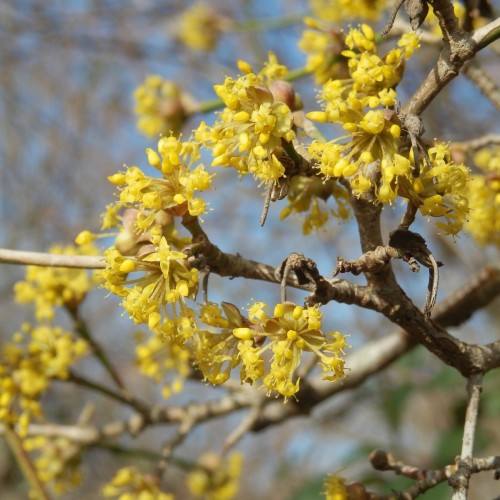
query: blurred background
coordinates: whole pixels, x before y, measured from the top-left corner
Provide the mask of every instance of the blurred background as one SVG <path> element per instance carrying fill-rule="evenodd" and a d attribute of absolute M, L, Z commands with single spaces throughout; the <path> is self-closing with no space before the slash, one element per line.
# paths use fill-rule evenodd
<path fill-rule="evenodd" d="M 239 73 L 235 62 L 242 58 L 259 71 L 270 50 L 291 70 L 303 68 L 307 57 L 297 46 L 305 28 L 302 18 L 312 12 L 308 1 L 288 0 L 266 2 L 261 0 L 205 1 L 210 15 L 204 25 L 186 25 L 185 14 L 196 5 L 188 1 L 119 0 L 2 0 L 0 4 L 0 247 L 22 250 L 45 251 L 54 243 L 69 244 L 82 229 L 100 230 L 100 215 L 113 199 L 114 188 L 106 179 L 125 165 L 147 166 L 145 147 L 156 147 L 158 132 L 147 138 L 137 127 L 135 90 L 152 74 L 174 82 L 196 102 L 215 100 L 213 85 Z M 245 437 L 238 447 L 246 457 L 239 498 L 318 499 L 325 474 L 338 472 L 350 480 L 368 481 L 372 488 L 402 488 L 408 481 L 372 472 L 366 457 L 373 448 L 384 447 L 409 464 L 429 468 L 449 464 L 460 451 L 466 387 L 458 374 L 418 348 L 353 392 L 342 393 L 315 409 L 314 413 Z M 264 193 L 251 178 L 239 179 L 233 170 L 216 169 L 215 189 L 205 197 L 212 209 L 204 218 L 204 230 L 222 250 L 276 266 L 291 252 L 300 252 L 316 261 L 322 274 L 330 276 L 339 255 L 352 260 L 360 255 L 357 229 L 352 221 L 341 223 L 331 219 L 325 227 L 305 238 L 300 217 L 293 215 L 281 223 L 278 216 L 287 201 L 273 203 L 264 229 L 259 226 Z M 500 132 L 498 111 L 469 80 L 460 75 L 423 114 L 427 140 L 462 141 Z M 155 385 L 138 374 L 134 361 L 133 324 L 121 315 L 117 300 L 96 289 L 82 307 L 94 335 L 108 352 L 130 386 L 152 401 L 161 397 Z M 462 286 L 485 263 L 498 261 L 498 248 L 479 246 L 469 237 L 441 237 L 423 219 L 414 227 L 425 236 L 436 257 L 443 262 L 438 302 Z M 95 424 L 123 417 L 125 410 L 101 397 L 68 384 L 59 384 L 51 390 L 44 402 L 48 416 L 59 422 L 73 422 L 87 402 L 96 404 Z M 327 328 L 348 334 L 352 348 L 392 331 L 392 326 L 377 314 L 330 302 L 324 313 Z M 120 465 L 134 464 L 146 470 L 155 464 L 137 455 L 121 456 L 94 447 L 85 453 L 83 486 L 62 496 L 67 499 L 94 498 Z M 479 456 L 499 454 L 500 378 L 494 372 L 486 377 L 477 447 Z M 12 286 L 25 275 L 22 267 L 2 265 L 0 285 L 0 342 L 6 342 L 24 321 L 33 321 L 29 308 L 15 304 Z M 229 280 L 211 276 L 209 295 L 215 301 L 227 298 L 241 308 L 256 298 L 273 304 L 279 301 L 279 287 L 239 279 Z M 178 459 L 194 460 L 205 450 L 219 450 L 225 435 L 236 426 L 242 415 L 234 415 L 199 427 L 175 453 Z M 485 342 L 498 339 L 498 300 L 453 333 L 469 342 Z M 434 64 L 440 48 L 424 45 L 410 61 L 397 95 L 403 105 Z M 5 443 L 0 440 L 0 490 L 4 499 L 26 498 L 26 488 Z M 405 290 L 420 306 L 424 304 L 427 282 L 426 271 L 414 276 L 403 264 L 395 267 Z M 294 82 L 307 111 L 320 109 L 315 99 L 319 86 L 309 74 Z M 169 427 L 148 430 L 135 441 L 125 440 L 120 444 L 158 451 L 157 443 L 169 436 Z M 190 383 L 175 403 L 221 396 L 224 391 Z M 473 477 L 474 498 L 490 498 L 500 487 L 488 473 Z M 500 67 L 495 49 L 483 50 L 478 58 L 493 80 L 499 82 Z M 183 472 L 170 467 L 164 488 L 187 499 Z M 214 113 L 190 115 L 180 127 L 186 139 L 201 120 L 213 123 Z M 384 235 L 397 226 L 403 207 L 384 209 Z M 105 376 L 97 364 L 86 360 L 81 369 L 97 379 Z M 438 488 L 421 497 L 428 499 L 444 498 L 446 490 Z M 380 31 L 391 7 L 370 24 Z M 304 294 L 291 292 L 291 299 L 301 301 Z M 361 21 L 350 17 L 339 28 Z M 71 326 L 70 319 L 61 315 L 60 324 Z M 197 33 L 202 41 L 185 36 L 187 32 Z M 323 132 L 333 138 L 331 129 Z"/>

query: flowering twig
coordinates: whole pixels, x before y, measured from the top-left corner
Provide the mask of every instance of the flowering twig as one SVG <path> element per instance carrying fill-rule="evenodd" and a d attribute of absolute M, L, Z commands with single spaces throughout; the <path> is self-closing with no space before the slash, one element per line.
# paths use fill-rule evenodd
<path fill-rule="evenodd" d="M 290 400 L 287 405 L 272 401 L 268 401 L 253 429 L 258 430 L 266 428 L 271 425 L 275 425 L 293 416 L 309 413 L 314 406 L 340 392 L 351 390 L 359 386 L 375 374 L 383 370 L 397 359 L 417 345 L 417 339 L 400 330 L 396 330 L 379 339 L 370 342 L 360 347 L 346 358 L 346 365 L 350 369 L 348 377 L 343 380 L 341 384 L 325 384 L 321 377 L 308 381 L 308 388 L 303 392 L 298 392 L 298 401 Z M 462 286 L 446 300 L 438 304 L 434 310 L 433 323 L 444 326 L 457 326 L 467 320 L 475 312 L 480 310 L 500 295 L 500 266 L 496 268 L 486 267 L 471 279 L 469 284 Z M 497 361 L 500 357 L 500 346 L 496 346 L 495 354 Z M 483 352 L 489 346 L 477 346 L 477 352 Z M 371 292 L 366 290 L 367 296 Z"/>

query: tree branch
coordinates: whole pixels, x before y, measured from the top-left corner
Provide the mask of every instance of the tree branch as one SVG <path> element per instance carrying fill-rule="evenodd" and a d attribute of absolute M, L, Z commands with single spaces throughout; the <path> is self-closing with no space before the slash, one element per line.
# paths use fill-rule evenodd
<path fill-rule="evenodd" d="M 458 75 L 460 69 L 466 61 L 472 58 L 479 51 L 495 40 L 500 36 L 500 18 L 470 34 L 462 30 L 457 31 L 450 27 L 447 32 L 450 39 L 446 46 L 441 53 L 435 66 L 424 81 L 402 109 L 402 114 L 409 114 L 420 115 L 445 86 Z M 433 5 L 436 6 L 439 2 L 435 1 Z"/>
<path fill-rule="evenodd" d="M 471 62 L 464 65 L 463 73 L 470 81 L 474 83 L 484 96 L 488 98 L 495 107 L 500 110 L 500 90 L 494 80 L 476 63 L 471 61 Z"/>
<path fill-rule="evenodd" d="M 278 402 L 268 401 L 259 420 L 254 425 L 253 430 L 257 431 L 278 423 L 292 416 L 304 415 L 310 413 L 314 407 L 337 393 L 353 389 L 359 386 L 372 376 L 381 371 L 418 344 L 415 338 L 400 330 L 397 330 L 381 338 L 370 342 L 359 348 L 346 358 L 346 365 L 349 369 L 349 375 L 338 384 L 326 384 L 321 378 L 305 381 L 298 395 L 298 401 L 290 400 L 286 406 Z M 471 279 L 469 283 L 459 288 L 457 292 L 435 307 L 433 322 L 442 326 L 457 326 L 471 317 L 473 313 L 483 308 L 497 298 L 500 294 L 500 266 L 498 267 L 486 267 Z M 500 356 L 500 345 L 496 345 L 496 361 Z"/>
<path fill-rule="evenodd" d="M 52 267 L 81 268 L 82 269 L 104 269 L 106 264 L 104 258 L 99 256 L 69 255 L 62 255 L 36 252 L 12 250 L 0 248 L 0 263 L 8 264 L 29 265 Z"/>
<path fill-rule="evenodd" d="M 450 479 L 450 483 L 454 490 L 452 500 L 467 500 L 467 494 L 469 486 L 469 480 L 472 472 L 471 470 L 476 427 L 479 409 L 479 402 L 482 389 L 482 373 L 478 373 L 470 376 L 467 384 L 468 400 L 463 437 L 462 448 L 457 470 Z"/>

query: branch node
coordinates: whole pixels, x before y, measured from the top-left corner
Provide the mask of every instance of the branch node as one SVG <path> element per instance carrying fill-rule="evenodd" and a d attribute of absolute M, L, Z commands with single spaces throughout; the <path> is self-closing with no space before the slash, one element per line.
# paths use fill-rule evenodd
<path fill-rule="evenodd" d="M 290 273 L 294 272 L 297 278 L 298 283 L 311 291 L 311 293 L 306 299 L 306 304 L 321 303 L 320 297 L 324 295 L 324 292 L 330 288 L 329 284 L 319 272 L 316 264 L 312 259 L 306 258 L 303 254 L 292 253 L 282 262 L 280 266 L 275 269 L 275 279 L 281 283 L 281 302 L 286 302 L 286 286 Z"/>

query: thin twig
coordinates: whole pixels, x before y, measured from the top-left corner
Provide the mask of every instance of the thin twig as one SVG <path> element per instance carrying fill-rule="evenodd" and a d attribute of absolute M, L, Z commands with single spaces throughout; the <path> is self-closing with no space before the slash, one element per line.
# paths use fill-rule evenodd
<path fill-rule="evenodd" d="M 415 203 L 411 200 L 409 200 L 407 206 L 405 213 L 399 225 L 399 229 L 409 229 L 409 228 L 414 221 L 417 213 L 418 212 L 418 208 Z"/>
<path fill-rule="evenodd" d="M 461 454 L 456 473 L 449 479 L 454 491 L 452 500 L 467 500 L 467 495 L 472 464 L 475 435 L 478 416 L 483 374 L 477 372 L 469 377 L 467 385 L 468 401 L 465 420 Z"/>
<path fill-rule="evenodd" d="M 68 380 L 77 384 L 83 387 L 89 388 L 115 400 L 133 408 L 143 415 L 149 414 L 150 408 L 147 404 L 139 400 L 134 396 L 125 391 L 118 392 L 112 389 L 106 387 L 94 381 L 92 381 L 87 378 L 70 371 L 70 376 Z"/>
<path fill-rule="evenodd" d="M 3 428 L 6 439 L 10 449 L 14 456 L 23 474 L 31 489 L 32 496 L 37 500 L 49 500 L 49 496 L 46 491 L 38 475 L 35 467 L 22 445 L 22 441 L 14 429 L 9 425 L 4 425 Z"/>
<path fill-rule="evenodd" d="M 395 459 L 393 455 L 384 450 L 376 449 L 370 455 L 370 461 L 375 470 L 384 471 L 392 471 L 396 474 L 416 480 L 412 486 L 404 491 L 399 491 L 397 497 L 391 497 L 407 500 L 413 500 L 426 491 L 447 480 L 451 474 L 451 467 L 447 466 L 442 469 L 432 470 L 421 469 L 403 462 Z"/>
<path fill-rule="evenodd" d="M 439 276 L 438 263 L 434 257 L 432 253 L 429 253 L 428 258 L 431 264 L 429 271 L 428 292 L 426 298 L 424 309 L 425 316 L 429 319 L 436 301 L 439 283 Z"/>
<path fill-rule="evenodd" d="M 252 407 L 249 413 L 242 419 L 240 423 L 228 436 L 225 440 L 223 446 L 222 453 L 224 454 L 228 452 L 252 427 L 258 419 L 261 411 L 261 404 Z"/>
<path fill-rule="evenodd" d="M 393 26 L 395 20 L 398 12 L 402 5 L 405 0 L 396 0 L 396 1 L 391 12 L 389 19 L 381 33 L 382 38 L 383 37 L 387 36 Z"/>
<path fill-rule="evenodd" d="M 196 419 L 189 418 L 182 421 L 178 431 L 174 438 L 170 440 L 165 444 L 163 446 L 161 452 L 161 457 L 156 467 L 155 475 L 160 479 L 161 479 L 171 459 L 171 456 L 176 447 L 178 447 L 186 438 L 196 423 Z"/>
<path fill-rule="evenodd" d="M 479 149 L 493 145 L 500 145 L 500 134 L 487 134 L 487 135 L 466 141 L 458 142 L 454 142 L 451 144 L 452 148 L 456 148 L 463 149 L 467 151 L 475 151 Z"/>
<path fill-rule="evenodd" d="M 45 253 L 14 250 L 0 248 L 0 263 L 9 264 L 31 265 L 51 267 L 60 267 L 86 269 L 104 269 L 106 265 L 104 257 L 98 256 L 76 255 L 62 255 Z"/>
<path fill-rule="evenodd" d="M 76 332 L 87 342 L 105 370 L 106 370 L 114 382 L 121 390 L 125 390 L 125 387 L 118 373 L 113 366 L 106 353 L 97 341 L 93 337 L 89 330 L 86 322 L 80 316 L 77 309 L 68 307 L 67 309 L 75 324 Z"/>
<path fill-rule="evenodd" d="M 270 206 L 273 190 L 274 186 L 274 182 L 269 182 L 266 188 L 266 191 L 263 209 L 261 215 L 259 223 L 261 227 L 263 227 L 267 218 L 268 213 Z"/>
<path fill-rule="evenodd" d="M 464 64 L 463 73 L 471 82 L 473 82 L 483 95 L 488 98 L 493 105 L 500 111 L 500 90 L 495 80 L 488 75 L 476 62 L 472 62 L 465 65 Z"/>

